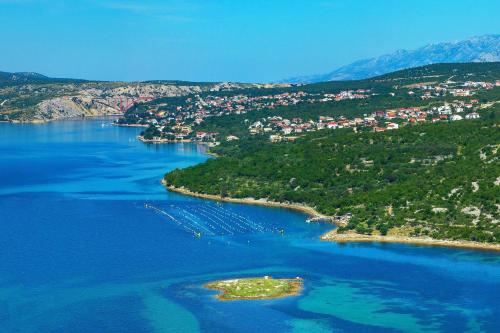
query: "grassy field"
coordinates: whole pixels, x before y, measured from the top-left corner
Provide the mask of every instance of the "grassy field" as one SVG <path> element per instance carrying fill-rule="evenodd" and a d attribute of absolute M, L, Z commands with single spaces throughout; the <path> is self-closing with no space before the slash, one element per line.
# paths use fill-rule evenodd
<path fill-rule="evenodd" d="M 244 300 L 267 299 L 277 298 L 296 295 L 300 292 L 302 285 L 302 279 L 298 278 L 292 279 L 274 279 L 268 276 L 260 278 L 252 278 L 236 279 L 216 281 L 205 284 L 205 288 L 221 291 L 221 293 L 216 297 L 221 300 Z"/>

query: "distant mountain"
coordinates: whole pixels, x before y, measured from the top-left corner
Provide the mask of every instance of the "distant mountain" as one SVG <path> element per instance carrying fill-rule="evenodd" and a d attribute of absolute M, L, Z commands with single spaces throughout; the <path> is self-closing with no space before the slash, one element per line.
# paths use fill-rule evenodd
<path fill-rule="evenodd" d="M 330 81 L 363 79 L 403 69 L 438 63 L 492 62 L 496 62 L 500 61 L 500 35 L 485 35 L 458 42 L 447 42 L 435 44 L 431 44 L 412 51 L 403 50 L 373 58 L 360 60 L 339 68 L 329 73 L 324 74 L 296 77 L 284 80 L 282 82 L 293 83 L 309 83 Z"/>
<path fill-rule="evenodd" d="M 3 83 L 29 82 L 34 81 L 43 81 L 50 80 L 50 78 L 41 74 L 34 72 L 16 72 L 12 73 L 8 72 L 1 72 L 0 70 L 0 82 Z"/>
<path fill-rule="evenodd" d="M 79 83 L 86 82 L 86 80 L 77 79 L 59 78 L 52 78 L 39 73 L 33 72 L 4 72 L 0 71 L 0 85 L 12 85 L 34 83 Z"/>

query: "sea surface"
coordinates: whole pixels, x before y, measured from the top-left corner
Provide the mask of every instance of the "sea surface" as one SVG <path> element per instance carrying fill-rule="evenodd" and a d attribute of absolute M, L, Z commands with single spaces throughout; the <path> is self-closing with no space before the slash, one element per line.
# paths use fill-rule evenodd
<path fill-rule="evenodd" d="M 134 139 L 141 129 L 114 127 L 109 119 L 60 121 L 42 125 L 21 125 L 0 123 L 0 332 L 86 332 L 290 332 L 500 332 L 500 255 L 488 252 L 391 244 L 355 244 L 341 245 L 319 241 L 319 236 L 333 226 L 321 223 L 306 223 L 307 216 L 290 210 L 206 201 L 168 192 L 159 184 L 163 174 L 171 169 L 187 167 L 206 160 L 205 147 L 192 144 L 145 145 Z M 201 287 L 210 280 L 263 275 L 278 277 L 303 277 L 305 288 L 301 296 L 274 300 L 221 302 L 214 298 L 215 292 Z"/>

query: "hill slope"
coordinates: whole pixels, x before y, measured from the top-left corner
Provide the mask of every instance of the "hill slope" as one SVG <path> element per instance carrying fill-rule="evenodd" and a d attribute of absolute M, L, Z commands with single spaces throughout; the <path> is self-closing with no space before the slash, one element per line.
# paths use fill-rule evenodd
<path fill-rule="evenodd" d="M 183 187 L 195 192 L 239 198 L 265 198 L 273 201 L 303 203 L 316 208 L 319 212 L 331 215 L 340 215 L 350 212 L 353 216 L 345 228 L 364 234 L 398 232 L 408 236 L 430 236 L 436 239 L 456 239 L 500 243 L 500 218 L 498 209 L 500 197 L 498 151 L 500 144 L 498 125 L 495 121 L 472 121 L 452 123 L 412 126 L 397 131 L 381 133 L 356 133 L 344 131 L 318 131 L 294 143 L 278 144 L 251 142 L 238 145 L 221 157 L 187 169 L 170 172 L 165 177 L 166 183 L 177 188 Z"/>
<path fill-rule="evenodd" d="M 220 132 L 223 137 L 236 134 L 240 140 L 225 140 L 210 150 L 219 156 L 200 165 L 167 173 L 165 183 L 173 188 L 225 198 L 251 198 L 290 204 L 307 205 L 326 215 L 346 216 L 352 212 L 352 219 L 337 231 L 367 235 L 370 240 L 376 235 L 395 235 L 401 237 L 429 236 L 435 239 L 480 242 L 499 248 L 500 240 L 500 166 L 497 159 L 500 146 L 499 118 L 500 88 L 495 84 L 500 77 L 500 63 L 438 64 L 403 70 L 366 80 L 342 82 L 328 82 L 290 88 L 308 91 L 321 97 L 340 89 L 369 88 L 371 95 L 367 98 L 312 102 L 305 100 L 296 104 L 207 118 L 193 131 Z M 319 124 L 325 116 L 331 117 L 333 130 L 319 128 Z M 259 122 L 270 131 L 251 132 L 254 122 Z M 479 88 L 467 95 L 452 95 L 474 85 Z M 309 130 L 295 131 L 305 123 L 312 124 Z M 398 122 L 399 129 L 389 129 L 389 122 Z M 376 125 L 369 124 L 375 118 Z M 273 140 L 280 135 L 282 140 Z"/>

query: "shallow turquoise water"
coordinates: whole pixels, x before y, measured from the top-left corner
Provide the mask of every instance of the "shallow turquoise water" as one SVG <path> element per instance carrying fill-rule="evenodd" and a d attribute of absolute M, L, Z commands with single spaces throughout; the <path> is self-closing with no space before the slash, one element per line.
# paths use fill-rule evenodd
<path fill-rule="evenodd" d="M 401 245 L 361 244 L 338 245 L 318 241 L 318 236 L 329 229 L 329 225 L 305 223 L 306 216 L 288 210 L 232 204 L 219 204 L 166 192 L 159 182 L 164 172 L 204 161 L 203 147 L 188 144 L 168 145 L 146 145 L 134 140 L 139 129 L 110 126 L 108 120 L 54 122 L 46 125 L 24 125 L 0 124 L 0 332 L 288 332 L 499 332 L 500 259 L 495 253 Z M 305 278 L 305 290 L 302 296 L 278 300 L 219 302 L 213 298 L 214 293 L 200 286 L 210 280 L 254 275 L 299 276 Z M 194 237 L 192 232 L 202 232 L 202 238 Z M 282 228 L 286 230 L 283 236 L 277 231 Z"/>

